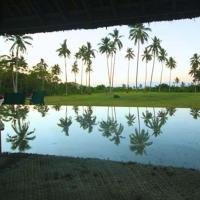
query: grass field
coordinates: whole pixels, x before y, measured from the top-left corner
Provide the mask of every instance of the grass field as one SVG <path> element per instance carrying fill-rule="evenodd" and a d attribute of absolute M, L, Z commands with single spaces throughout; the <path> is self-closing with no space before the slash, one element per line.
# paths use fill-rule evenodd
<path fill-rule="evenodd" d="M 99 106 L 127 106 L 154 107 L 183 107 L 183 108 L 187 107 L 200 108 L 200 93 L 166 93 L 146 92 L 148 93 L 140 92 L 133 92 L 129 93 L 114 93 L 120 95 L 120 98 L 113 98 L 113 95 L 102 93 L 87 95 L 80 95 L 58 96 L 50 96 L 45 98 L 45 104 L 52 105 L 83 105 L 90 106 L 88 105 Z"/>

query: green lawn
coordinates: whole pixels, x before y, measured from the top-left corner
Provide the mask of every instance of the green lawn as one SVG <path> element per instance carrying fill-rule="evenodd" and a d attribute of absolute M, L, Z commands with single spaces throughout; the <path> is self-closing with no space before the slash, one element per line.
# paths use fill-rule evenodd
<path fill-rule="evenodd" d="M 87 95 L 80 95 L 58 96 L 50 96 L 45 98 L 45 104 L 52 105 L 83 105 L 90 106 L 88 105 L 99 106 L 134 106 L 147 107 L 145 106 L 154 107 L 191 107 L 200 108 L 200 93 L 167 93 L 149 92 L 143 93 L 145 92 L 133 92 L 129 93 L 114 93 L 120 95 L 120 98 L 115 99 L 112 94 L 110 95 L 103 93 Z"/>

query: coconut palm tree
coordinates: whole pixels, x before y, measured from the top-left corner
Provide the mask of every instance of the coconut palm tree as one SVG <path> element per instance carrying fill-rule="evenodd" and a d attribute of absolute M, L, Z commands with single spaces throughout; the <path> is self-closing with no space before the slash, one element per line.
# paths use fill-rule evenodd
<path fill-rule="evenodd" d="M 135 119 L 136 119 L 135 115 L 130 113 L 130 109 L 129 107 L 129 111 L 128 115 L 124 116 L 126 117 L 128 126 L 133 126 L 134 122 L 135 124 Z"/>
<path fill-rule="evenodd" d="M 38 77 L 41 81 L 42 82 L 41 86 L 42 90 L 44 90 L 44 86 L 47 74 L 48 74 L 47 70 L 48 66 L 44 59 L 42 58 L 41 58 L 39 63 L 38 63 L 34 66 L 33 67 L 34 72 L 38 75 Z"/>
<path fill-rule="evenodd" d="M 170 117 L 171 115 L 171 117 L 174 116 L 175 112 L 176 114 L 176 108 L 171 107 L 167 107 L 169 108 L 166 108 L 167 115 L 168 113 Z"/>
<path fill-rule="evenodd" d="M 200 70 L 200 54 L 199 56 L 196 52 L 190 59 L 191 70 L 189 72 L 189 76 L 190 74 L 193 78 L 193 81 L 195 85 L 195 93 L 196 91 L 196 82 L 198 81 L 197 74 L 198 70 Z"/>
<path fill-rule="evenodd" d="M 109 33 L 109 37 L 110 35 L 113 40 L 112 42 L 113 46 L 113 49 L 115 49 L 115 51 L 113 51 L 113 61 L 111 67 L 112 71 L 111 72 L 111 78 L 112 76 L 111 85 L 113 89 L 114 79 L 115 68 L 116 58 L 116 53 L 118 49 L 120 52 L 121 48 L 122 50 L 123 44 L 121 41 L 121 39 L 123 36 L 119 34 L 119 30 L 117 29 L 113 29 L 115 30 L 111 33 Z"/>
<path fill-rule="evenodd" d="M 19 59 L 20 55 L 24 54 L 26 52 L 27 48 L 26 46 L 29 45 L 31 45 L 30 40 L 32 40 L 32 37 L 25 35 L 6 35 L 6 41 L 12 42 L 12 47 L 11 45 L 10 52 L 15 56 L 16 60 L 15 65 L 15 70 L 14 87 L 14 92 L 17 93 L 18 91 L 18 75 Z"/>
<path fill-rule="evenodd" d="M 22 118 L 17 118 L 19 119 L 15 119 L 12 124 L 12 127 L 16 134 L 17 135 L 12 136 L 8 135 L 7 142 L 11 142 L 12 146 L 11 148 L 14 150 L 18 148 L 21 153 L 22 150 L 22 152 L 31 148 L 29 144 L 28 143 L 29 141 L 34 140 L 36 136 L 30 136 L 35 132 L 35 128 L 34 130 L 29 132 L 28 130 L 29 128 L 29 123 L 25 122 Z"/>
<path fill-rule="evenodd" d="M 79 70 L 78 66 L 77 61 L 75 61 L 72 66 L 72 70 L 71 70 L 73 74 L 74 72 L 75 80 L 75 85 L 76 83 L 76 75 L 78 74 Z"/>
<path fill-rule="evenodd" d="M 180 84 L 180 80 L 177 76 L 175 79 L 175 82 L 178 88 L 178 86 L 179 82 Z"/>
<path fill-rule="evenodd" d="M 87 78 L 89 78 L 88 85 L 90 89 L 90 76 L 92 69 L 92 59 L 95 58 L 95 51 L 96 51 L 94 48 L 93 50 L 90 42 L 87 42 L 85 51 L 85 55 L 84 60 L 87 66 L 86 70 L 86 74 L 88 72 L 89 77 Z"/>
<path fill-rule="evenodd" d="M 161 48 L 159 54 L 158 58 L 159 62 L 161 62 L 162 67 L 161 72 L 160 78 L 159 91 L 159 93 L 161 89 L 162 79 L 163 74 L 164 64 L 167 60 L 167 53 L 165 49 Z"/>
<path fill-rule="evenodd" d="M 139 64 L 140 48 L 141 44 L 144 44 L 148 39 L 148 33 L 146 33 L 152 30 L 148 27 L 146 27 L 142 24 L 138 24 L 130 26 L 129 39 L 134 40 L 134 44 L 138 46 L 137 59 L 136 77 L 136 91 L 138 87 L 138 70 Z"/>
<path fill-rule="evenodd" d="M 57 53 L 58 51 L 58 56 L 63 57 L 64 57 L 65 69 L 65 75 L 66 89 L 66 96 L 67 94 L 67 62 L 66 58 L 68 57 L 69 58 L 71 53 L 69 49 L 68 48 L 67 44 L 67 40 L 65 39 L 62 44 L 61 44 L 59 49 L 56 50 Z"/>
<path fill-rule="evenodd" d="M 133 59 L 134 59 L 135 55 L 133 49 L 131 48 L 127 48 L 126 54 L 125 57 L 126 58 L 128 59 L 128 67 L 127 82 L 127 93 L 129 90 L 129 78 L 130 64 L 130 60 Z"/>
<path fill-rule="evenodd" d="M 145 48 L 144 53 L 142 56 L 142 61 L 146 60 L 144 61 L 146 62 L 145 75 L 145 89 L 146 89 L 147 75 L 147 66 L 148 62 L 152 60 L 152 56 L 149 52 L 147 48 Z"/>
<path fill-rule="evenodd" d="M 106 37 L 101 39 L 101 43 L 97 44 L 99 45 L 99 52 L 103 54 L 106 54 L 107 70 L 108 80 L 110 91 L 111 93 L 111 70 L 109 66 L 109 58 L 111 50 L 111 42 L 110 38 Z"/>
<path fill-rule="evenodd" d="M 153 56 L 153 63 L 151 75 L 150 85 L 150 89 L 151 89 L 153 77 L 155 62 L 157 56 L 158 58 L 159 53 L 161 49 L 160 42 L 161 44 L 161 40 L 159 39 L 155 36 L 156 37 L 152 38 L 152 44 L 147 47 L 149 51 Z"/>
<path fill-rule="evenodd" d="M 86 51 L 86 47 L 87 46 L 83 45 L 79 48 L 79 50 L 76 54 L 75 56 L 76 58 L 81 60 L 81 93 L 82 93 L 83 79 L 83 73 L 84 63 Z"/>
<path fill-rule="evenodd" d="M 170 93 L 171 85 L 171 75 L 172 69 L 175 69 L 176 67 L 176 61 L 171 57 L 170 56 L 168 60 L 167 58 L 166 65 L 170 70 L 169 84 L 169 91 Z"/>

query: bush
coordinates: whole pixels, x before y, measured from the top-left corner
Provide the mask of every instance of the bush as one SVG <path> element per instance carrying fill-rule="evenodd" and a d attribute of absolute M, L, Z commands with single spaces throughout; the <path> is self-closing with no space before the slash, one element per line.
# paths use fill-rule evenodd
<path fill-rule="evenodd" d="M 113 98 L 120 98 L 120 96 L 116 94 L 115 95 L 114 93 Z"/>

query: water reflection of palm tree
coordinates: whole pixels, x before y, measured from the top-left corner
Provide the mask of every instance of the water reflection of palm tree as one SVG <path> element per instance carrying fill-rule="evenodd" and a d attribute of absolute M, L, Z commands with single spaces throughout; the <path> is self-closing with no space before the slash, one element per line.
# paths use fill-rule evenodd
<path fill-rule="evenodd" d="M 158 112 L 158 115 L 155 114 L 155 113 L 155 109 L 153 107 L 153 112 L 154 114 L 151 114 L 152 117 L 150 119 L 150 117 L 145 119 L 145 125 L 152 130 L 153 130 L 153 135 L 156 137 L 162 133 L 162 129 L 161 131 L 162 126 L 166 123 L 167 119 L 167 115 L 168 113 L 164 111 L 163 111 Z M 148 115 L 150 116 L 150 114 Z"/>
<path fill-rule="evenodd" d="M 170 107 L 168 108 L 166 108 L 166 110 L 169 115 L 170 116 L 174 116 L 174 115 L 176 112 L 176 108 Z"/>
<path fill-rule="evenodd" d="M 124 127 L 120 122 L 120 125 L 117 121 L 117 117 L 115 107 L 112 107 L 111 110 L 109 106 L 108 108 L 107 115 L 107 120 L 102 120 L 99 125 L 99 131 L 103 133 L 101 134 L 105 137 L 109 138 L 110 141 L 114 141 L 115 144 L 118 145 L 120 144 L 120 140 L 123 138 L 122 133 L 124 129 Z"/>
<path fill-rule="evenodd" d="M 134 133 L 129 136 L 130 138 L 130 150 L 136 153 L 136 155 L 141 155 L 146 154 L 146 147 L 150 146 L 151 144 L 152 146 L 152 142 L 149 142 L 150 137 L 148 132 L 143 129 L 141 130 L 140 122 L 139 109 L 137 106 L 138 125 L 138 130 L 136 127 L 135 132 L 136 133 Z"/>
<path fill-rule="evenodd" d="M 66 108 L 65 118 L 60 118 L 60 123 L 57 125 L 62 128 L 62 131 L 67 135 L 65 136 L 69 136 L 69 128 L 72 124 L 72 118 L 70 115 L 68 118 L 67 105 Z"/>
<path fill-rule="evenodd" d="M 40 113 L 41 113 L 41 116 L 44 117 L 45 117 L 49 110 L 49 107 L 46 105 L 35 105 L 34 108 L 35 109 Z"/>
<path fill-rule="evenodd" d="M 73 109 L 77 117 L 79 111 L 79 107 L 75 105 L 74 107 L 73 105 Z"/>
<path fill-rule="evenodd" d="M 126 117 L 128 126 L 133 126 L 133 125 L 135 122 L 136 117 L 134 116 L 135 115 L 130 113 L 130 109 L 129 107 L 129 111 L 128 115 L 124 116 Z"/>
<path fill-rule="evenodd" d="M 29 141 L 34 140 L 36 136 L 32 136 L 32 135 L 35 131 L 35 128 L 33 131 L 29 131 L 29 123 L 25 122 L 24 119 L 20 118 L 17 119 L 12 122 L 12 127 L 16 134 L 17 135 L 12 136 L 8 135 L 7 142 L 11 142 L 12 146 L 11 148 L 14 150 L 18 148 L 20 152 L 23 151 L 27 150 L 31 148 L 29 144 L 28 145 Z"/>
<path fill-rule="evenodd" d="M 87 109 L 83 111 L 83 114 L 82 115 L 78 115 L 76 118 L 76 120 L 84 130 L 87 130 L 88 128 L 88 133 L 91 133 L 93 129 L 93 126 L 96 125 L 96 116 L 93 116 L 93 111 L 91 107 L 87 107 Z"/>
<path fill-rule="evenodd" d="M 54 105 L 52 106 L 55 110 L 56 111 L 60 111 L 61 105 L 57 104 L 58 105 Z"/>
<path fill-rule="evenodd" d="M 191 108 L 190 111 L 191 116 L 195 119 L 196 119 L 200 118 L 200 109 L 196 108 Z"/>

